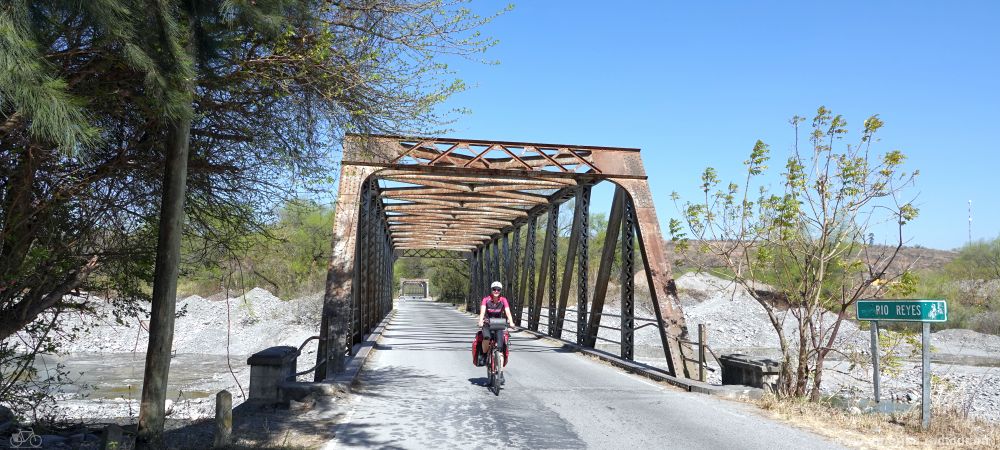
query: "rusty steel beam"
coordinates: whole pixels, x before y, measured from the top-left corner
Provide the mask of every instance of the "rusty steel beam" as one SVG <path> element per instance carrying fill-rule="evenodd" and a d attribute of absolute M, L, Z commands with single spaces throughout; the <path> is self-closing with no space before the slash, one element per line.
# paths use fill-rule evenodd
<path fill-rule="evenodd" d="M 501 274 L 500 279 L 504 287 L 502 292 L 506 293 L 505 297 L 508 297 L 508 304 L 513 297 L 509 292 L 510 284 L 510 276 L 512 268 L 510 249 L 510 241 L 508 233 L 503 233 L 501 239 L 501 253 L 503 262 L 501 266 Z"/>
<path fill-rule="evenodd" d="M 495 239 L 492 243 L 491 274 L 491 281 L 500 281 L 502 274 L 501 270 L 502 266 L 502 257 L 499 239 Z"/>
<path fill-rule="evenodd" d="M 546 238 L 549 245 L 545 252 L 551 256 L 552 260 L 548 267 L 549 286 L 548 287 L 549 294 L 548 311 L 548 323 L 547 334 L 552 337 L 556 326 L 557 278 L 558 244 L 558 220 L 559 210 L 557 208 L 553 210 L 553 215 L 548 219 L 550 220 Z"/>
<path fill-rule="evenodd" d="M 554 323 L 556 328 L 549 335 L 561 339 L 570 289 L 572 285 L 571 281 L 574 273 L 574 268 L 577 264 L 577 255 L 582 234 L 587 232 L 582 229 L 583 219 L 586 210 L 580 207 L 579 201 L 583 195 L 583 187 L 578 187 L 576 195 L 577 202 L 574 205 L 574 212 L 569 244 L 567 248 L 567 253 L 560 292 L 558 300 L 558 306 Z"/>
<path fill-rule="evenodd" d="M 353 160 L 345 160 L 341 164 L 355 166 L 372 166 L 404 173 L 436 174 L 447 177 L 451 175 L 455 176 L 478 177 L 489 180 L 534 178 L 554 181 L 563 180 L 603 180 L 611 178 L 630 179 L 646 179 L 645 175 L 626 173 L 603 173 L 571 171 L 547 171 L 548 167 L 540 168 L 530 172 L 522 169 L 489 168 L 417 165 L 413 164 L 396 164 L 377 161 Z M 389 175 L 385 178 L 394 179 L 400 175 Z"/>
<path fill-rule="evenodd" d="M 393 251 L 390 247 L 390 255 L 395 258 L 418 258 L 441 259 L 453 259 L 466 260 L 473 256 L 471 252 L 459 252 L 447 250 L 401 250 Z"/>
<path fill-rule="evenodd" d="M 621 254 L 622 262 L 620 278 L 621 290 L 621 340 L 621 358 L 628 360 L 634 360 L 634 331 L 635 327 L 634 314 L 634 268 L 635 254 L 634 249 L 635 231 L 635 220 L 634 207 L 630 198 L 625 194 L 622 205 L 622 221 L 621 230 L 622 234 L 621 245 Z"/>
<path fill-rule="evenodd" d="M 690 378 L 697 377 L 697 366 L 689 360 L 695 360 L 695 354 L 691 347 L 681 340 L 690 340 L 685 323 L 684 316 L 671 274 L 671 269 L 649 188 L 647 183 L 634 180 L 615 180 L 630 194 L 636 217 L 636 235 L 644 264 L 646 276 L 658 323 L 662 342 L 668 366 L 675 376 Z"/>
<path fill-rule="evenodd" d="M 615 257 L 615 253 L 622 221 L 624 195 L 624 190 L 616 186 L 606 231 L 605 239 L 595 284 L 594 296 L 587 334 L 587 338 L 583 345 L 591 348 L 595 348 L 608 286 Z"/>
<path fill-rule="evenodd" d="M 478 280 L 476 268 L 476 264 L 478 252 L 474 251 L 469 254 L 468 260 L 469 268 L 469 276 L 470 282 L 466 297 L 466 312 L 473 313 L 477 312 L 473 306 L 475 302 L 475 289 L 478 284 Z"/>
<path fill-rule="evenodd" d="M 537 219 L 537 215 L 532 215 L 527 224 L 527 233 L 525 245 L 524 260 L 524 266 L 522 271 L 519 294 L 518 298 L 524 299 L 515 313 L 515 320 L 520 327 L 522 323 L 524 305 L 528 304 L 529 318 L 534 310 L 534 302 L 535 294 L 534 290 L 535 278 L 535 254 Z"/>
<path fill-rule="evenodd" d="M 454 226 L 452 227 L 443 228 L 440 232 L 443 233 L 449 232 L 472 233 L 495 233 L 497 229 L 474 226 Z M 403 232 L 414 231 L 425 232 L 427 229 L 426 225 L 415 224 L 413 225 L 402 225 L 390 227 L 390 232 Z"/>
<path fill-rule="evenodd" d="M 460 208 L 464 205 L 459 201 L 440 200 L 442 199 L 418 197 L 419 198 L 406 198 L 399 202 L 393 203 L 386 203 L 387 210 L 392 211 L 412 209 L 419 209 L 426 208 L 430 205 L 449 208 Z"/>
<path fill-rule="evenodd" d="M 401 166 L 397 169 L 389 169 L 378 172 L 380 177 L 392 181 L 415 184 L 425 184 L 425 181 L 436 183 L 446 183 L 445 188 L 455 190 L 472 191 L 474 187 L 495 185 L 497 181 L 502 181 L 512 184 L 523 184 L 546 185 L 560 184 L 565 185 L 576 185 L 575 179 L 564 175 L 551 175 L 547 173 L 518 171 L 500 173 L 495 176 L 481 176 L 487 173 L 474 170 L 468 170 L 469 173 L 476 173 L 477 176 L 462 176 L 461 173 L 466 171 L 447 170 L 446 168 L 421 168 L 416 170 L 411 166 Z"/>
<path fill-rule="evenodd" d="M 583 344 L 585 340 L 587 324 L 588 310 L 589 272 L 589 214 L 591 186 L 580 186 L 575 207 L 580 210 L 580 230 L 577 259 L 577 330 L 576 335 L 578 344 Z"/>
<path fill-rule="evenodd" d="M 421 244 L 402 244 L 394 247 L 399 250 L 436 250 L 459 251 L 470 251 L 476 249 L 479 245 L 451 244 L 444 245 L 428 244 L 427 245 Z"/>
<path fill-rule="evenodd" d="M 487 185 L 478 185 L 474 186 L 472 192 L 481 193 L 501 191 L 543 190 L 550 189 L 559 189 L 566 185 L 562 183 L 556 183 L 545 181 L 540 181 L 533 183 L 529 183 L 526 181 L 522 181 L 518 182 L 508 182 L 503 184 Z"/>
<path fill-rule="evenodd" d="M 534 297 L 535 304 L 529 317 L 529 329 L 533 331 L 538 331 L 540 318 L 541 305 L 545 297 L 546 277 L 549 269 L 550 263 L 555 256 L 548 250 L 555 246 L 553 242 L 558 225 L 557 220 L 558 216 L 559 204 L 554 203 L 549 205 L 545 238 L 543 244 L 542 254 L 537 291 Z"/>
<path fill-rule="evenodd" d="M 514 228 L 512 238 L 512 244 L 510 252 L 510 260 L 508 264 L 507 282 L 510 286 L 506 286 L 509 298 L 513 302 L 510 304 L 512 316 L 516 315 L 523 299 L 519 294 L 519 273 L 521 269 L 520 252 L 520 228 Z"/>
<path fill-rule="evenodd" d="M 444 242 L 442 241 L 461 243 L 473 243 L 482 242 L 491 239 L 492 235 L 478 235 L 465 233 L 459 234 L 429 234 L 422 232 L 401 232 L 396 234 L 395 241 L 399 243 L 418 242 Z"/>

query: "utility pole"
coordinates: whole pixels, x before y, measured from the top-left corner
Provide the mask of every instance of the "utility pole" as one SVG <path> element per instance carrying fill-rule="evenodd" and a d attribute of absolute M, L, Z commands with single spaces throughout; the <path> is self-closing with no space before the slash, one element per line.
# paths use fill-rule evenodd
<path fill-rule="evenodd" d="M 971 244 L 972 240 L 972 200 L 968 200 L 968 244 Z"/>

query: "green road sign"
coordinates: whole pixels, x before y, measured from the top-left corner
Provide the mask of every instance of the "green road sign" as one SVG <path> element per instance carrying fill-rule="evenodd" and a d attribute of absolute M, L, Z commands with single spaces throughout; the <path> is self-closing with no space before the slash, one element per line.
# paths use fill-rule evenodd
<path fill-rule="evenodd" d="M 901 321 L 924 322 L 947 322 L 947 300 L 935 299 L 933 300 L 858 300 L 857 305 L 857 319 L 872 321 Z"/>

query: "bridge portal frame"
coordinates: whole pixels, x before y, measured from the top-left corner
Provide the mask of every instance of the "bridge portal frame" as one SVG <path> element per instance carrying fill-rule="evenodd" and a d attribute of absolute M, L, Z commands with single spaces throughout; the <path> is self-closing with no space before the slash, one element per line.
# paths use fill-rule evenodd
<path fill-rule="evenodd" d="M 399 278 L 400 288 L 399 293 L 397 297 L 399 298 L 408 297 L 404 294 L 406 285 L 419 285 L 423 290 L 423 294 L 422 298 L 430 298 L 429 285 L 429 279 L 422 278 L 420 279 L 409 279 Z"/>
<path fill-rule="evenodd" d="M 518 324 L 527 306 L 527 328 L 538 331 L 543 300 L 548 286 L 548 335 L 561 337 L 573 274 L 577 273 L 578 343 L 594 347 L 616 250 L 622 257 L 620 280 L 622 284 L 621 357 L 631 359 L 633 355 L 634 311 L 634 251 L 632 235 L 636 237 L 669 372 L 692 379 L 697 373 L 683 315 L 639 149 L 448 138 L 427 138 L 348 134 L 344 140 L 344 152 L 335 211 L 334 235 L 325 293 L 315 380 L 328 380 L 344 370 L 344 356 L 391 311 L 392 265 L 398 257 L 422 255 L 468 259 L 470 282 L 467 310 L 476 311 L 478 297 L 493 279 L 505 283 Z M 588 302 L 588 213 L 591 186 L 605 180 L 616 185 L 607 238 L 602 253 L 592 302 Z M 562 285 L 557 291 L 556 225 L 560 204 L 572 198 L 577 200 Z M 541 215 L 549 216 L 539 268 L 535 271 L 537 229 Z M 523 258 L 520 243 L 521 227 L 527 229 Z M 379 181 L 387 182 L 405 186 L 381 186 Z"/>

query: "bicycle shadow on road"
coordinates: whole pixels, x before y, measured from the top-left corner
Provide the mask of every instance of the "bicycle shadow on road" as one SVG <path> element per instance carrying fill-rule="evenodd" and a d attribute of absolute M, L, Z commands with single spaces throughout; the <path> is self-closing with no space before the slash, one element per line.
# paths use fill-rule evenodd
<path fill-rule="evenodd" d="M 483 387 L 488 387 L 489 385 L 489 378 L 487 377 L 477 377 L 475 378 L 468 378 L 468 381 L 473 385 Z"/>

